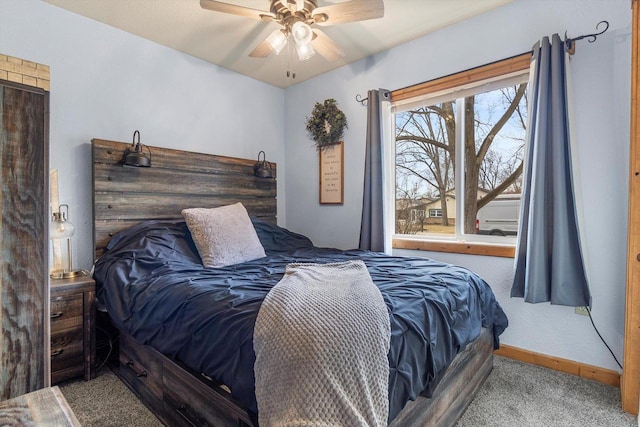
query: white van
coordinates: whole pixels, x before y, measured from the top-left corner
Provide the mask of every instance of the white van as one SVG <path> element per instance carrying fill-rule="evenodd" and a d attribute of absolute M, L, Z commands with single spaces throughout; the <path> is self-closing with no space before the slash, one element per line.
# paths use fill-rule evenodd
<path fill-rule="evenodd" d="M 480 209 L 477 214 L 476 227 L 477 234 L 505 236 L 517 234 L 521 200 L 520 194 L 507 194 L 499 196 Z"/>

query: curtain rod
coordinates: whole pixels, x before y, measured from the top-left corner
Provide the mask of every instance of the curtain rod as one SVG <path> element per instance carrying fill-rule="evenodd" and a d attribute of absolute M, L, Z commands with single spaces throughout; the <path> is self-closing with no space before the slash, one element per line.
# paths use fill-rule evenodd
<path fill-rule="evenodd" d="M 362 98 L 360 94 L 356 94 L 356 101 L 364 106 L 366 106 L 367 105 L 368 97 Z M 389 100 L 390 91 L 386 89 L 378 89 L 379 92 L 385 97 Z"/>
<path fill-rule="evenodd" d="M 583 39 L 588 38 L 588 42 L 591 43 L 595 42 L 598 36 L 604 34 L 608 30 L 609 26 L 609 22 L 605 20 L 599 22 L 596 26 L 596 30 L 598 30 L 601 24 L 605 25 L 604 29 L 598 32 L 587 34 L 572 38 L 568 38 L 566 30 L 564 36 L 564 40 L 566 47 L 567 52 L 572 56 L 575 52 L 575 42 Z M 364 106 L 368 105 L 367 104 L 368 97 L 363 98 L 360 94 L 356 94 L 355 100 Z M 532 53 L 532 51 L 522 53 Z"/>
<path fill-rule="evenodd" d="M 604 29 L 598 32 L 583 35 L 573 38 L 567 38 L 567 33 L 565 30 L 564 39 L 566 46 L 567 52 L 572 55 L 575 53 L 575 42 L 581 40 L 585 38 L 589 38 L 588 42 L 591 43 L 595 42 L 598 36 L 601 35 L 607 31 L 609 27 L 609 22 L 605 20 L 599 22 L 596 26 L 596 30 L 598 30 L 601 24 L 605 25 Z"/>

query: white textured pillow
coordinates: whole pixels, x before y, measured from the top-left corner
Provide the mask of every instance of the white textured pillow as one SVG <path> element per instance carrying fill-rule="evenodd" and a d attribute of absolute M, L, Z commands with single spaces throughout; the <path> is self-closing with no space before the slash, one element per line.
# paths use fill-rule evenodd
<path fill-rule="evenodd" d="M 192 208 L 182 210 L 182 214 L 190 231 L 203 263 L 204 267 L 222 267 L 249 261 L 260 258 L 267 256 L 266 255 L 251 221 L 245 208 L 240 202 L 235 204 L 216 208 Z"/>

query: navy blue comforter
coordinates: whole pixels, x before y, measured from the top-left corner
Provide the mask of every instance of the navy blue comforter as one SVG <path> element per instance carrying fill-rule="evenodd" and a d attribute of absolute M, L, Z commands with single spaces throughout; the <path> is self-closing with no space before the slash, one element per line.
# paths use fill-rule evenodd
<path fill-rule="evenodd" d="M 279 227 L 254 220 L 254 225 L 267 254 L 266 258 L 218 269 L 204 268 L 185 223 L 181 221 L 147 221 L 122 232 L 111 240 L 103 256 L 96 262 L 94 272 L 98 297 L 106 306 L 114 325 L 143 343 L 150 345 L 169 357 L 177 359 L 196 371 L 204 373 L 229 386 L 234 397 L 256 413 L 253 366 L 255 359 L 252 337 L 256 317 L 262 301 L 271 288 L 279 281 L 288 263 L 297 262 L 321 263 L 359 259 L 364 261 L 388 308 L 391 323 L 390 374 L 390 421 L 394 418 L 409 400 L 434 387 L 454 357 L 479 335 L 482 327 L 493 327 L 496 349 L 499 336 L 509 323 L 488 285 L 479 277 L 465 268 L 421 258 L 393 257 L 378 253 L 356 250 L 345 251 L 314 247 L 307 238 Z"/>

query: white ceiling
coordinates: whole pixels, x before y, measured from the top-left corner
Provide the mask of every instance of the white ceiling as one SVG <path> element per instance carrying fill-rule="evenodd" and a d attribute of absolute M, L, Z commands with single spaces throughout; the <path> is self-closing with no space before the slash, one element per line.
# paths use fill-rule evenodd
<path fill-rule="evenodd" d="M 223 13 L 202 9 L 198 0 L 43 0 L 52 4 L 226 68 L 278 87 L 284 88 L 445 27 L 513 1 L 509 0 L 385 0 L 385 13 L 383 18 L 366 21 L 340 24 L 321 28 L 345 52 L 345 57 L 331 63 L 318 55 L 304 62 L 295 64 L 296 79 L 287 78 L 288 59 L 285 50 L 278 56 L 272 55 L 267 58 L 251 58 L 247 55 L 279 25 Z M 223 0 L 226 2 L 261 10 L 269 11 L 269 0 Z M 318 7 L 343 2 L 340 0 L 318 0 Z"/>

